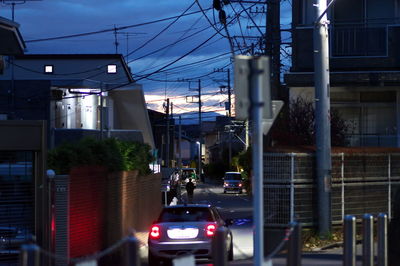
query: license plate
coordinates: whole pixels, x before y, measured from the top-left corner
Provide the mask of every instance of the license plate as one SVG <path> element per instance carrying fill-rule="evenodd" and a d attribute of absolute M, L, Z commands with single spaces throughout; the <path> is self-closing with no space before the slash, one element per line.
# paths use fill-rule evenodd
<path fill-rule="evenodd" d="M 192 239 L 197 237 L 199 232 L 199 229 L 194 227 L 185 228 L 179 227 L 175 228 L 171 227 L 167 230 L 167 234 L 170 239 Z"/>

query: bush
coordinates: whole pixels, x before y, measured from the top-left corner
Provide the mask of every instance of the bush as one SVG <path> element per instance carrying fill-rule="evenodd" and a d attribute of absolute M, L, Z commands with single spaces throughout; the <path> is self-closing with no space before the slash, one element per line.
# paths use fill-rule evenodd
<path fill-rule="evenodd" d="M 48 166 L 58 174 L 68 174 L 72 167 L 88 165 L 99 165 L 106 166 L 109 172 L 118 171 L 123 171 L 138 170 L 140 174 L 144 175 L 150 173 L 149 165 L 153 159 L 150 152 L 151 149 L 149 145 L 137 142 L 127 142 L 112 138 L 100 141 L 92 138 L 85 138 L 75 143 L 65 143 L 50 151 L 48 155 Z"/>

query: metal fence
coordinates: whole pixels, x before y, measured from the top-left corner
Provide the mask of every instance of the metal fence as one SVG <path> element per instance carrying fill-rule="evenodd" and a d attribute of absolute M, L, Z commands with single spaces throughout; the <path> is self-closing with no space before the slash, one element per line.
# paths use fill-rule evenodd
<path fill-rule="evenodd" d="M 387 213 L 391 219 L 392 207 L 392 200 L 400 185 L 400 154 L 369 154 L 341 153 L 332 155 L 332 188 L 331 192 L 332 218 L 332 224 L 342 224 L 346 215 L 355 215 L 359 220 L 365 212 L 376 215 L 382 212 Z M 312 226 L 317 224 L 317 197 L 315 179 L 315 158 L 314 154 L 298 153 L 265 153 L 264 158 L 264 201 L 265 225 L 270 226 L 286 226 L 289 222 L 299 221 L 305 226 Z"/>

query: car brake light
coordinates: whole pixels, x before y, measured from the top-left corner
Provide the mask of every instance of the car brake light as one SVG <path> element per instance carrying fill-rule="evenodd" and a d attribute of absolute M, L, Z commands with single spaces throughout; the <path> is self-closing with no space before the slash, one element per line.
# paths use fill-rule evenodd
<path fill-rule="evenodd" d="M 237 186 L 242 187 L 242 183 L 238 183 L 240 184 Z"/>
<path fill-rule="evenodd" d="M 224 186 L 228 186 L 228 183 L 226 182 L 224 182 Z"/>
<path fill-rule="evenodd" d="M 159 239 L 160 237 L 160 227 L 156 225 L 154 225 L 151 227 L 150 234 L 150 238 L 153 239 Z"/>
<path fill-rule="evenodd" d="M 206 234 L 209 238 L 210 237 L 214 236 L 216 229 L 216 225 L 214 224 L 210 224 L 206 226 Z"/>

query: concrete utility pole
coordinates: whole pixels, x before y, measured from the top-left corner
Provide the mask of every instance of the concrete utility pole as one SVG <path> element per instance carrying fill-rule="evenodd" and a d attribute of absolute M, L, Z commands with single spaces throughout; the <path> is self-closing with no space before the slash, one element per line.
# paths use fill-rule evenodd
<path fill-rule="evenodd" d="M 175 122 L 174 124 L 173 122 L 172 129 L 173 127 L 172 134 L 172 158 L 174 165 L 175 168 L 176 166 L 176 157 L 175 140 Z M 173 115 L 173 103 L 171 103 L 171 113 L 170 117 L 171 117 L 173 121 L 174 123 Z"/>
<path fill-rule="evenodd" d="M 182 151 L 181 147 L 182 137 L 182 126 L 181 128 L 182 120 L 181 115 L 179 115 L 179 130 L 178 128 L 179 135 L 178 152 L 179 156 L 178 161 L 178 166 L 181 171 L 182 168 Z"/>
<path fill-rule="evenodd" d="M 231 98 L 231 92 L 230 77 L 230 69 L 227 70 L 228 79 L 227 83 L 228 89 L 228 114 L 230 118 L 231 116 L 231 105 L 232 107 Z"/>
<path fill-rule="evenodd" d="M 280 0 L 269 0 L 267 5 L 266 28 L 265 39 L 266 37 L 266 45 L 265 54 L 271 57 L 271 89 L 272 99 L 277 99 L 280 95 L 280 68 L 281 64 L 280 55 L 281 36 L 280 25 Z"/>
<path fill-rule="evenodd" d="M 315 0 L 316 16 L 314 28 L 314 68 L 315 90 L 315 97 L 316 107 L 315 111 L 316 123 L 316 165 L 318 204 L 318 224 L 320 236 L 327 236 L 331 231 L 331 143 L 330 110 L 329 55 L 328 24 L 329 24 L 326 13 L 327 9 L 327 0 Z"/>
<path fill-rule="evenodd" d="M 168 167 L 169 167 L 170 164 L 169 163 L 170 143 L 170 131 L 169 133 L 170 125 L 170 118 L 169 114 L 170 104 L 170 100 L 171 99 L 167 98 L 166 109 L 166 150 L 166 159 L 165 166 Z"/>
<path fill-rule="evenodd" d="M 201 92 L 201 81 L 199 78 L 198 83 L 198 91 L 199 115 L 199 154 L 199 167 L 198 165 L 199 171 L 199 177 L 201 177 L 202 169 L 202 111 Z"/>

